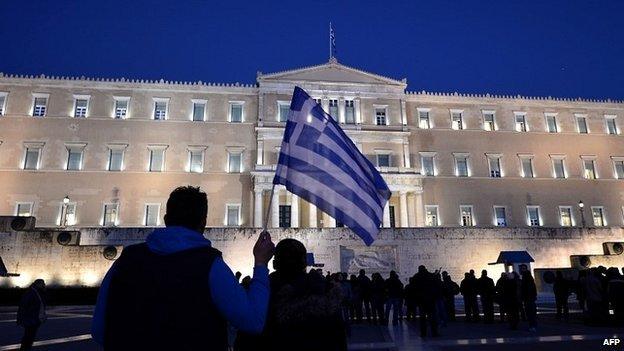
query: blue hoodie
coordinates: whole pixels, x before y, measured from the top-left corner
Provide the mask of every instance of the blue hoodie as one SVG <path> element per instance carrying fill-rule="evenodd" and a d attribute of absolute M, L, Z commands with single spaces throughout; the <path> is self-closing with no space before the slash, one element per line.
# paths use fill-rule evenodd
<path fill-rule="evenodd" d="M 255 266 L 253 276 L 249 290 L 245 291 L 240 285 L 232 272 L 220 256 L 213 263 L 208 276 L 211 296 L 218 310 L 229 323 L 236 328 L 249 333 L 259 334 L 263 329 L 267 313 L 269 296 L 268 269 L 266 266 Z M 196 232 L 182 227 L 168 227 L 154 230 L 147 238 L 146 242 L 150 250 L 156 254 L 165 255 L 203 246 L 211 246 L 211 242 Z M 92 337 L 98 343 L 103 344 L 104 338 L 105 313 L 108 290 L 111 278 L 116 267 L 113 263 L 102 282 L 98 296 L 93 318 L 92 331 Z"/>

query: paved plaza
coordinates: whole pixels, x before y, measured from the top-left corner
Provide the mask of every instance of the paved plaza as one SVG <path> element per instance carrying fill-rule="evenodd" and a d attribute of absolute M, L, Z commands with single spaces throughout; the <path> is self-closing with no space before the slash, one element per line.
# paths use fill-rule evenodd
<path fill-rule="evenodd" d="M 463 308 L 458 300 L 459 321 L 452 323 L 440 330 L 441 337 L 420 339 L 418 324 L 414 322 L 403 322 L 397 327 L 386 327 L 371 325 L 367 323 L 352 325 L 349 350 L 394 350 L 398 351 L 425 350 L 484 350 L 529 350 L 533 351 L 546 350 L 624 350 L 624 346 L 602 346 L 605 338 L 621 337 L 624 333 L 622 328 L 608 327 L 590 327 L 583 325 L 578 310 L 574 309 L 569 321 L 559 321 L 555 318 L 554 307 L 549 299 L 542 298 L 539 304 L 539 327 L 537 332 L 532 333 L 527 330 L 526 322 L 521 324 L 518 331 L 509 330 L 507 324 L 498 323 L 490 324 L 463 322 L 462 314 Z M 100 350 L 101 348 L 91 340 L 89 333 L 93 306 L 60 306 L 50 308 L 48 321 L 42 326 L 37 337 L 35 350 Z M 2 307 L 0 311 L 0 350 L 17 350 L 22 331 L 15 323 L 16 307 Z"/>

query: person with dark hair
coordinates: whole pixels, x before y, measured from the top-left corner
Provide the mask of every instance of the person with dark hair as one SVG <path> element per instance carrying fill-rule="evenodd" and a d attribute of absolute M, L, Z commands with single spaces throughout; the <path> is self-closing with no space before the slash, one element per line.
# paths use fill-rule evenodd
<path fill-rule="evenodd" d="M 444 306 L 446 311 L 447 317 L 450 321 L 455 321 L 456 319 L 455 296 L 459 294 L 459 285 L 452 280 L 448 272 L 444 271 L 442 273 L 442 293 L 444 301 Z"/>
<path fill-rule="evenodd" d="M 356 312 L 358 313 L 357 318 L 358 322 L 361 322 L 363 318 L 363 312 L 365 312 L 365 315 L 368 322 L 372 322 L 371 317 L 371 280 L 367 277 L 364 269 L 361 269 L 357 278 L 360 291 L 359 298 L 356 302 L 357 306 Z"/>
<path fill-rule="evenodd" d="M 568 281 L 564 278 L 561 271 L 556 271 L 556 275 L 555 280 L 553 284 L 553 292 L 555 296 L 556 308 L 556 318 L 561 319 L 562 315 L 568 321 L 569 313 L 568 301 L 569 293 L 569 285 Z"/>
<path fill-rule="evenodd" d="M 385 318 L 384 306 L 385 306 L 387 298 L 386 286 L 385 282 L 380 273 L 376 272 L 372 274 L 371 289 L 370 297 L 371 299 L 372 319 L 373 323 L 386 324 L 389 322 Z"/>
<path fill-rule="evenodd" d="M 535 332 L 537 325 L 537 313 L 536 309 L 537 291 L 535 282 L 528 268 L 521 271 L 522 276 L 521 285 L 521 297 L 524 307 L 527 319 L 529 323 L 529 331 Z"/>
<path fill-rule="evenodd" d="M 500 277 L 497 281 L 495 285 L 495 301 L 499 306 L 500 322 L 504 324 L 506 311 L 505 312 L 504 293 L 504 285 L 507 278 L 507 273 L 503 272 Z"/>
<path fill-rule="evenodd" d="M 239 271 L 238 270 L 235 274 L 235 278 L 236 278 L 239 283 L 242 276 L 242 273 Z"/>
<path fill-rule="evenodd" d="M 393 312 L 392 325 L 398 325 L 399 320 L 402 316 L 402 309 L 403 291 L 404 287 L 402 282 L 400 281 L 399 277 L 395 271 L 391 271 L 389 278 L 385 281 L 388 298 L 385 308 L 385 321 L 389 322 L 390 312 L 391 308 Z"/>
<path fill-rule="evenodd" d="M 407 321 L 416 320 L 417 306 L 416 297 L 417 291 L 416 282 L 414 277 L 410 277 L 407 284 L 405 285 L 404 292 L 404 297 L 406 308 L 406 312 L 405 316 Z"/>
<path fill-rule="evenodd" d="M 17 314 L 17 324 L 24 328 L 24 334 L 21 341 L 20 350 L 30 350 L 32 347 L 38 330 L 41 324 L 45 322 L 47 318 L 46 313 L 46 305 L 45 294 L 46 286 L 43 279 L 36 279 L 30 286 L 23 295 L 20 301 Z"/>
<path fill-rule="evenodd" d="M 477 289 L 479 293 L 483 310 L 483 318 L 485 323 L 494 323 L 494 305 L 495 287 L 493 279 L 489 278 L 487 275 L 487 270 L 482 270 L 482 275 L 477 281 Z"/>
<path fill-rule="evenodd" d="M 355 274 L 351 274 L 349 278 L 349 282 L 351 286 L 352 297 L 351 301 L 350 312 L 350 318 L 353 322 L 357 320 L 357 316 L 361 314 L 361 308 L 358 304 L 360 301 L 360 287 L 357 276 Z"/>
<path fill-rule="evenodd" d="M 587 313 L 587 308 L 586 304 L 587 296 L 585 286 L 588 270 L 581 270 L 578 272 L 578 276 L 574 286 L 574 290 L 576 297 L 583 314 L 585 318 Z"/>
<path fill-rule="evenodd" d="M 476 322 L 480 319 L 479 315 L 477 295 L 477 282 L 474 276 L 467 272 L 464 278 L 460 284 L 460 293 L 462 294 L 464 301 L 464 306 L 466 317 L 466 322 Z"/>
<path fill-rule="evenodd" d="M 419 313 L 420 321 L 419 319 L 421 337 L 427 337 L 427 322 L 429 323 L 431 331 L 431 336 L 438 337 L 438 325 L 436 305 L 436 300 L 441 292 L 440 288 L 432 273 L 427 270 L 425 266 L 420 265 L 417 272 L 414 276 L 415 283 L 418 288 L 418 295 L 417 299 L 418 303 Z"/>
<path fill-rule="evenodd" d="M 520 284 L 518 275 L 515 271 L 510 273 L 506 273 L 507 277 L 503 280 L 502 284 L 503 292 L 502 301 L 509 325 L 511 330 L 517 330 L 520 317 L 519 312 L 521 301 L 519 291 L 519 286 Z"/>
<path fill-rule="evenodd" d="M 343 319 L 348 327 L 350 319 L 350 310 L 352 303 L 352 299 L 353 297 L 351 285 L 348 280 L 348 276 L 346 272 L 341 272 L 337 274 L 338 283 L 341 289 L 342 295 L 342 302 L 341 307 Z"/>
<path fill-rule="evenodd" d="M 253 333 L 260 333 L 264 327 L 269 297 L 268 271 L 267 264 L 273 255 L 274 245 L 268 232 L 261 233 L 253 249 L 255 260 L 254 274 L 248 292 L 241 286 L 221 255 L 203 235 L 206 224 L 207 206 L 207 195 L 195 186 L 178 187 L 170 194 L 164 219 L 166 228 L 157 229 L 148 235 L 145 243 L 127 246 L 108 271 L 101 285 L 93 318 L 92 333 L 93 339 L 104 346 L 104 350 L 226 350 L 228 346 L 227 333 L 227 322 L 237 329 Z"/>

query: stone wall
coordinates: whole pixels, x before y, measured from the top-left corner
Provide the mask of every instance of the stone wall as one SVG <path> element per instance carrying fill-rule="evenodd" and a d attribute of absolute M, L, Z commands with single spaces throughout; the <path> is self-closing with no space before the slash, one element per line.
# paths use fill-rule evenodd
<path fill-rule="evenodd" d="M 369 272 L 378 271 L 386 274 L 391 270 L 396 270 L 403 280 L 414 273 L 418 265 L 423 264 L 430 268 L 447 270 L 456 281 L 462 278 L 464 272 L 470 269 L 480 270 L 486 267 L 492 277 L 498 276 L 503 269 L 502 265 L 490 266 L 486 265 L 496 260 L 500 250 L 526 250 L 535 258 L 534 268 L 570 267 L 570 255 L 581 254 L 602 254 L 602 242 L 624 241 L 624 231 L 620 228 L 588 229 L 566 228 L 429 228 L 383 229 L 374 245 L 367 247 L 347 229 L 337 228 L 333 229 L 287 229 L 271 230 L 275 242 L 285 238 L 294 238 L 303 242 L 310 252 L 314 253 L 316 263 L 324 264 L 324 270 L 335 272 L 339 270 L 353 272 L 363 268 Z M 53 232 L 42 228 L 35 231 L 0 233 L 0 254 L 9 272 L 21 273 L 20 277 L 0 278 L 0 285 L 26 285 L 36 278 L 41 277 L 56 285 L 97 285 L 113 261 L 103 257 L 104 248 L 111 245 L 121 251 L 122 246 L 143 241 L 151 230 L 144 228 L 81 228 L 78 245 L 59 245 Z M 258 233 L 258 229 L 234 228 L 214 228 L 206 230 L 206 235 L 223 254 L 224 258 L 233 271 L 241 271 L 244 275 L 251 274 L 253 261 L 252 248 Z"/>

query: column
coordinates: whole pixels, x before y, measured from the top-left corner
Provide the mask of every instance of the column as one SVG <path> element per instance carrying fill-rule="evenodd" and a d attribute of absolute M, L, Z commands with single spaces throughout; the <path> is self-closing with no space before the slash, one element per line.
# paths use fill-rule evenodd
<path fill-rule="evenodd" d="M 258 126 L 261 127 L 263 126 L 264 114 L 264 93 L 260 93 L 259 95 L 258 106 Z"/>
<path fill-rule="evenodd" d="M 329 113 L 329 100 L 325 97 L 321 99 L 321 105 L 323 109 L 326 113 Z"/>
<path fill-rule="evenodd" d="M 354 99 L 354 103 L 355 119 L 357 125 L 362 124 L 362 121 L 360 107 L 360 98 L 356 98 Z"/>
<path fill-rule="evenodd" d="M 328 214 L 325 214 L 326 218 L 326 223 L 327 223 L 326 227 L 329 228 L 335 228 L 336 226 L 336 221 L 333 217 Z"/>
<path fill-rule="evenodd" d="M 409 227 L 416 227 L 416 214 L 415 203 L 414 205 L 415 200 L 412 192 L 408 193 L 407 201 L 408 215 L 408 219 Z"/>
<path fill-rule="evenodd" d="M 400 226 L 403 227 L 408 227 L 409 225 L 408 221 L 407 200 L 407 192 L 405 191 L 400 191 Z"/>
<path fill-rule="evenodd" d="M 296 194 L 291 194 L 291 227 L 295 228 L 299 228 L 300 227 L 299 220 L 299 198 Z"/>
<path fill-rule="evenodd" d="M 424 210 L 424 206 L 423 202 L 422 191 L 415 193 L 416 221 L 416 226 L 421 227 L 425 226 Z M 440 218 L 438 218 L 438 223 L 440 223 Z"/>
<path fill-rule="evenodd" d="M 263 165 L 264 163 L 264 141 L 259 139 L 257 141 L 257 160 L 256 164 L 259 165 Z"/>
<path fill-rule="evenodd" d="M 338 101 L 339 120 L 339 123 L 345 123 L 345 99 L 343 98 L 339 98 Z"/>
<path fill-rule="evenodd" d="M 409 147 L 409 142 L 405 142 L 403 145 L 404 167 L 407 168 L 411 168 L 410 152 Z"/>
<path fill-rule="evenodd" d="M 278 228 L 279 226 L 279 197 L 280 191 L 279 187 L 276 187 L 274 192 L 273 195 L 271 209 L 272 227 L 274 228 Z"/>
<path fill-rule="evenodd" d="M 401 106 L 401 121 L 403 126 L 406 126 L 407 124 L 406 102 L 405 100 L 401 100 L 400 102 Z"/>
<path fill-rule="evenodd" d="M 263 216 L 263 190 L 259 189 L 261 190 L 255 190 L 254 207 L 254 227 L 259 228 L 263 227 L 262 226 Z"/>
<path fill-rule="evenodd" d="M 310 203 L 309 204 L 309 227 L 312 228 L 317 228 L 317 208 L 314 204 Z"/>
<path fill-rule="evenodd" d="M 391 227 L 390 226 L 390 221 L 389 204 L 389 200 L 384 207 L 383 216 L 383 220 L 382 227 L 387 228 Z"/>

